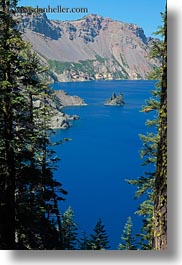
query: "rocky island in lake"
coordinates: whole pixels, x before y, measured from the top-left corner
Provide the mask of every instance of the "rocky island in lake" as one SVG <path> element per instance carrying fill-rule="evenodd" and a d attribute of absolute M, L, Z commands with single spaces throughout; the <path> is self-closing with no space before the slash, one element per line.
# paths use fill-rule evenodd
<path fill-rule="evenodd" d="M 120 92 L 117 96 L 114 92 L 111 97 L 110 99 L 109 97 L 109 99 L 105 101 L 104 105 L 107 106 L 123 106 L 125 104 L 123 100 L 123 94 L 121 93 Z"/>

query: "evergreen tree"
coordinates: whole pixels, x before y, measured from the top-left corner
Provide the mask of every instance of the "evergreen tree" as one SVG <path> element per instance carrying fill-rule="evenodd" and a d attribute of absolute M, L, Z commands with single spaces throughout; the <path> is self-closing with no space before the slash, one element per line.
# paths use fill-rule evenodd
<path fill-rule="evenodd" d="M 82 250 L 91 250 L 92 248 L 91 247 L 91 243 L 89 238 L 85 232 L 83 234 L 83 238 L 82 236 L 79 240 L 79 249 Z"/>
<path fill-rule="evenodd" d="M 143 217 L 143 225 L 140 233 L 136 235 L 139 239 L 138 246 L 139 244 L 140 249 L 145 250 L 149 250 L 153 249 L 153 245 L 154 229 L 154 217 L 153 215 L 154 211 L 153 196 L 153 192 L 151 198 L 149 193 L 148 197 L 149 198 L 145 200 L 138 206 L 138 210 L 136 212 L 138 215 Z"/>
<path fill-rule="evenodd" d="M 94 233 L 90 235 L 90 239 L 89 246 L 90 244 L 90 249 L 95 250 L 101 250 L 108 249 L 110 248 L 109 243 L 108 237 L 106 232 L 105 227 L 101 219 L 100 218 L 97 222 L 95 227 L 93 231 L 94 231 Z"/>
<path fill-rule="evenodd" d="M 21 158 L 27 162 L 22 164 L 22 177 L 18 184 L 20 185 L 19 189 L 24 187 L 25 194 L 17 194 L 16 199 L 16 221 L 17 219 L 16 231 L 18 244 L 24 245 L 31 249 L 50 249 L 54 248 L 59 249 L 63 249 L 63 242 L 60 215 L 58 207 L 58 202 L 63 199 L 62 195 L 67 193 L 62 189 L 62 185 L 53 179 L 53 172 L 56 168 L 55 164 L 58 159 L 52 156 L 56 153 L 51 148 L 50 136 L 53 132 L 50 126 L 50 118 L 53 114 L 52 106 L 50 103 L 52 99 L 52 89 L 43 81 L 39 80 L 38 74 L 43 74 L 44 70 L 40 65 L 35 54 L 31 54 L 31 50 L 27 50 L 23 53 L 29 52 L 28 53 L 30 64 L 25 60 L 23 69 L 29 69 L 24 73 L 23 84 L 25 86 L 24 93 L 28 103 L 27 114 L 30 121 L 29 126 L 26 131 L 28 148 L 24 149 Z M 26 225 L 22 226 L 22 222 L 25 218 L 25 215 L 29 216 Z M 25 201 L 26 205 L 22 204 L 21 201 Z M 26 196 L 28 192 L 31 196 Z M 28 208 L 26 203 L 30 203 Z M 18 214 L 23 211 L 23 215 Z M 18 219 L 19 216 L 23 219 Z M 26 58 L 24 53 L 24 59 Z"/>
<path fill-rule="evenodd" d="M 56 167 L 57 158 L 53 157 L 54 153 L 51 147 L 50 137 L 53 132 L 50 127 L 50 118 L 53 113 L 52 105 L 50 103 L 54 96 L 50 87 L 44 81 L 40 81 L 40 77 L 44 75 L 45 69 L 41 66 L 37 57 L 31 50 L 28 44 L 23 41 L 20 33 L 16 30 L 17 26 L 17 22 L 12 18 L 13 11 L 16 6 L 16 1 L 3 0 L 0 3 L 0 95 L 1 102 L 0 107 L 0 185 L 1 192 L 0 200 L 0 245 L 2 249 L 62 249 L 63 245 L 61 221 L 58 203 L 66 193 L 62 188 L 62 184 L 54 180 L 53 176 L 53 172 Z"/>
<path fill-rule="evenodd" d="M 0 185 L 1 189 L 0 218 L 0 244 L 2 249 L 15 249 L 15 237 L 14 233 L 15 229 L 15 224 L 14 220 L 15 212 L 15 208 L 14 193 L 15 195 L 16 161 L 15 156 L 17 152 L 16 143 L 17 143 L 16 126 L 16 122 L 15 117 L 18 106 L 22 98 L 17 87 L 16 76 L 18 73 L 16 72 L 19 66 L 18 54 L 22 47 L 22 41 L 19 34 L 15 29 L 15 23 L 11 16 L 11 11 L 15 6 L 17 1 L 10 1 L 2 0 L 0 3 L 0 91 L 0 98 L 1 102 L 0 107 L 0 158 Z"/>
<path fill-rule="evenodd" d="M 77 230 L 78 230 L 76 222 L 74 220 L 74 213 L 71 207 L 70 206 L 64 214 L 63 213 L 62 221 L 63 239 L 64 249 L 67 250 L 74 250 L 76 246 L 77 242 Z"/>
<path fill-rule="evenodd" d="M 153 249 L 153 238 L 154 224 L 153 219 L 154 197 L 154 192 L 153 194 L 154 188 L 155 175 L 156 163 L 156 159 L 158 140 L 157 127 L 158 129 L 158 111 L 156 107 L 157 103 L 157 99 L 152 98 L 148 101 L 146 101 L 146 106 L 143 106 L 142 111 L 151 111 L 155 111 L 156 117 L 152 120 L 147 120 L 146 124 L 149 128 L 153 127 L 153 129 L 157 133 L 149 132 L 145 135 L 140 135 L 140 137 L 143 142 L 143 148 L 140 153 L 141 159 L 143 159 L 143 166 L 151 165 L 151 168 L 153 168 L 153 172 L 145 172 L 145 176 L 141 176 L 137 179 L 133 180 L 127 180 L 128 183 L 136 186 L 137 190 L 135 194 L 135 198 L 139 198 L 144 194 L 146 199 L 138 206 L 138 210 L 136 212 L 139 216 L 143 216 L 143 226 L 140 233 L 138 235 L 140 238 L 140 248 L 146 250 Z M 155 91 L 152 93 L 155 94 Z"/>
<path fill-rule="evenodd" d="M 157 156 L 157 165 L 155 182 L 154 197 L 154 248 L 157 250 L 163 250 L 167 249 L 167 10 L 163 16 L 164 24 L 164 28 L 161 29 L 164 35 L 164 43 L 162 49 L 162 74 L 161 89 L 160 100 L 159 123 L 159 127 L 158 131 L 159 135 L 159 140 Z"/>
<path fill-rule="evenodd" d="M 157 58 L 160 62 L 160 66 L 155 68 L 149 75 L 149 79 L 159 80 L 154 91 L 152 91 L 152 97 L 146 101 L 146 105 L 142 109 L 143 112 L 153 112 L 154 116 L 154 120 L 147 120 L 145 125 L 149 127 L 147 128 L 153 127 L 153 133 L 149 132 L 145 135 L 139 135 L 143 142 L 143 148 L 141 151 L 141 158 L 144 159 L 143 166 L 152 165 L 153 169 L 153 172 L 145 172 L 145 176 L 141 176 L 136 180 L 126 180 L 131 184 L 136 185 L 137 187 L 136 197 L 140 197 L 144 193 L 146 199 L 139 205 L 138 209 L 137 214 L 143 216 L 143 227 L 141 233 L 139 234 L 141 241 L 141 249 L 145 249 L 145 250 L 154 248 L 154 239 L 155 235 L 154 226 L 155 221 L 154 212 L 154 202 L 156 199 L 156 193 L 154 193 L 155 188 L 156 184 L 156 173 L 157 159 L 160 148 L 159 149 L 160 135 L 159 133 L 160 129 L 160 122 L 161 102 L 160 104 L 161 97 L 161 93 L 163 70 L 163 59 L 165 47 L 165 41 L 157 40 L 153 43 L 150 55 L 151 58 L 155 59 Z M 162 27 L 154 34 L 158 35 L 159 34 L 164 38 L 164 27 Z M 164 19 L 165 15 L 161 14 Z"/>
<path fill-rule="evenodd" d="M 121 236 L 122 243 L 119 244 L 118 249 L 121 250 L 136 250 L 137 248 L 135 244 L 135 241 L 132 235 L 133 233 L 132 229 L 133 225 L 131 217 L 128 217 L 127 221 L 124 228 L 123 233 Z"/>

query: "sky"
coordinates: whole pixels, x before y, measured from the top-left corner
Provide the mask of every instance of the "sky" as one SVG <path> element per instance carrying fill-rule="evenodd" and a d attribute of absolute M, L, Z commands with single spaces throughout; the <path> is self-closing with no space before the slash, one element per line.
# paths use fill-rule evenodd
<path fill-rule="evenodd" d="M 105 17 L 109 17 L 115 20 L 118 20 L 123 22 L 134 23 L 138 25 L 143 28 L 145 33 L 147 37 L 151 36 L 161 24 L 161 19 L 160 12 L 164 12 L 165 8 L 165 0 L 20 0 L 18 4 L 20 6 L 29 6 L 43 8 L 47 8 L 49 4 L 52 7 L 50 8 L 59 6 L 71 8 L 88 8 L 88 14 L 97 14 Z M 63 13 L 47 14 L 49 19 L 63 20 L 73 20 L 81 18 L 87 14 L 83 13 L 76 14 L 72 13 L 63 14 Z"/>

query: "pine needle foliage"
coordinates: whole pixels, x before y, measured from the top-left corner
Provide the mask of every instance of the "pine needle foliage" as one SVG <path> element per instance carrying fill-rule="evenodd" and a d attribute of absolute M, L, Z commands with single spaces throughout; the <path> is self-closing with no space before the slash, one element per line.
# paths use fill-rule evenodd
<path fill-rule="evenodd" d="M 131 217 L 129 216 L 123 230 L 123 232 L 121 236 L 122 243 L 119 244 L 118 249 L 119 250 L 137 250 L 136 244 L 135 240 L 133 236 L 133 232 L 132 229 L 133 225 Z"/>
<path fill-rule="evenodd" d="M 154 119 L 152 120 L 148 119 L 146 122 L 146 126 L 147 126 L 149 130 L 154 129 L 145 135 L 139 135 L 139 136 L 143 143 L 143 147 L 140 153 L 141 158 L 143 161 L 143 166 L 150 166 L 154 170 L 149 172 L 146 171 L 144 176 L 140 176 L 137 180 L 135 179 L 131 180 L 127 180 L 128 183 L 137 186 L 136 196 L 137 198 L 144 194 L 144 200 L 139 206 L 136 214 L 143 216 L 143 226 L 140 234 L 138 234 L 140 241 L 140 249 L 148 250 L 153 249 L 154 245 L 154 202 L 156 194 L 154 193 L 156 180 L 156 171 L 157 163 L 159 148 L 160 137 L 159 130 L 160 132 L 161 100 L 161 92 L 163 72 L 163 59 L 165 51 L 164 30 L 164 25 L 158 29 L 158 31 L 154 34 L 162 36 L 162 40 L 158 40 L 154 41 L 151 50 L 150 54 L 150 58 L 157 59 L 161 62 L 160 63 L 159 68 L 155 66 L 153 70 L 149 75 L 149 79 L 158 80 L 156 83 L 155 90 L 151 91 L 151 98 L 148 100 L 146 100 L 146 104 L 143 106 L 141 111 L 147 113 L 153 112 Z M 165 16 L 165 14 L 161 13 L 163 19 Z"/>
<path fill-rule="evenodd" d="M 17 25 L 18 21 L 14 18 L 14 11 L 16 7 L 17 1 L 9 0 L 1 0 L 0 5 L 0 108 L 0 204 L 0 249 L 63 249 L 63 240 L 61 222 L 61 215 L 59 209 L 59 202 L 63 200 L 67 192 L 62 188 L 62 184 L 55 180 L 53 173 L 56 168 L 57 159 L 55 159 L 54 152 L 51 148 L 50 136 L 54 132 L 50 127 L 50 121 L 53 110 L 50 103 L 53 98 L 53 92 L 49 86 L 45 81 L 46 69 L 42 67 L 37 56 L 32 50 L 30 46 L 23 40 L 21 35 L 17 30 Z"/>

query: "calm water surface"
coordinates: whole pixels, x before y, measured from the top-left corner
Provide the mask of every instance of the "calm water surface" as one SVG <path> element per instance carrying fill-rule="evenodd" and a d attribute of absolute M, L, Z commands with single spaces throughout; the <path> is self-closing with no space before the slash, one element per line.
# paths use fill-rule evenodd
<path fill-rule="evenodd" d="M 133 228 L 135 233 L 139 232 L 141 225 L 141 219 L 133 213 L 137 210 L 138 200 L 134 200 L 134 196 L 135 188 L 125 182 L 125 179 L 137 178 L 142 175 L 146 168 L 142 167 L 139 155 L 139 151 L 142 147 L 142 143 L 137 134 L 145 134 L 148 129 L 145 125 L 146 119 L 152 118 L 152 114 L 140 112 L 141 107 L 150 96 L 150 91 L 154 89 L 155 81 L 95 81 L 91 82 L 69 83 L 54 83 L 53 89 L 63 89 L 71 95 L 77 95 L 84 99 L 88 106 L 76 107 L 68 107 L 63 110 L 67 113 L 80 115 L 80 120 L 72 122 L 73 126 L 67 130 L 57 130 L 56 139 L 70 138 L 73 140 L 55 148 L 61 160 L 59 164 L 59 169 L 56 173 L 56 178 L 62 182 L 64 188 L 70 193 L 66 196 L 67 200 L 61 204 L 64 211 L 69 205 L 73 208 L 75 215 L 75 219 L 79 225 L 80 231 L 86 231 L 89 235 L 98 220 L 98 218 L 102 218 L 109 236 L 111 249 L 117 249 L 123 227 L 126 221 L 128 216 L 131 216 L 134 224 Z M 117 93 L 122 92 L 126 103 L 123 107 L 103 106 L 104 101 L 110 97 L 113 92 Z"/>

